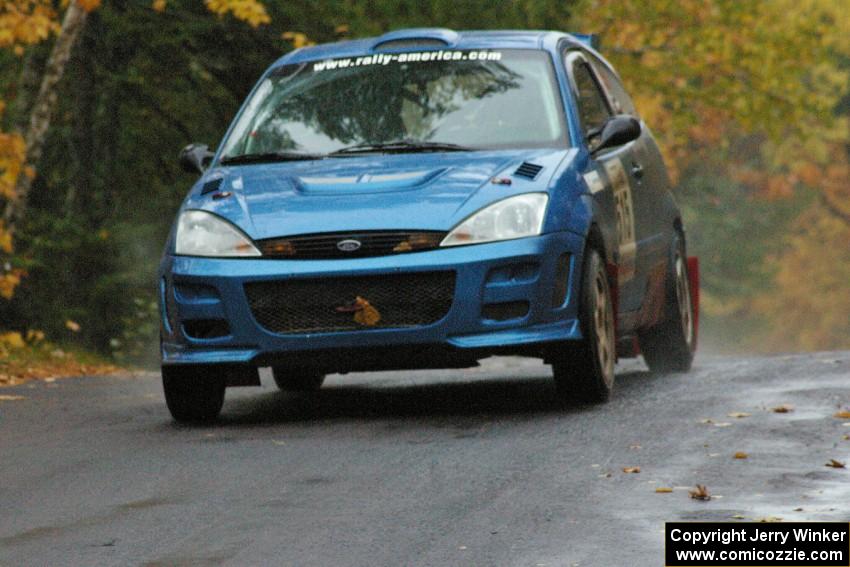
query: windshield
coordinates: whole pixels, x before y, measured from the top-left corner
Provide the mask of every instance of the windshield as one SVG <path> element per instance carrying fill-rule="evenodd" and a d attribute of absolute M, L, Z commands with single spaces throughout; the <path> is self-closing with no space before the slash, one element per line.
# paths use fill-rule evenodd
<path fill-rule="evenodd" d="M 311 62 L 278 68 L 260 84 L 238 120 L 224 146 L 223 158 L 293 152 L 324 155 L 353 146 L 369 146 L 400 142 L 412 151 L 452 144 L 464 149 L 563 147 L 567 144 L 562 112 L 551 61 L 546 52 L 529 50 L 465 51 L 454 50 L 380 54 L 369 56 Z"/>

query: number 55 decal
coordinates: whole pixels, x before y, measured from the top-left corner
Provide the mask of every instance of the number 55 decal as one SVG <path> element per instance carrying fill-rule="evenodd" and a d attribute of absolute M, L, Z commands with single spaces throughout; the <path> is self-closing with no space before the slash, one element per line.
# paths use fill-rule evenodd
<path fill-rule="evenodd" d="M 636 247 L 633 205 L 630 184 L 620 158 L 614 158 L 604 163 L 605 170 L 613 189 L 616 213 L 619 252 L 620 258 L 618 275 L 621 284 L 633 278 L 635 273 Z"/>

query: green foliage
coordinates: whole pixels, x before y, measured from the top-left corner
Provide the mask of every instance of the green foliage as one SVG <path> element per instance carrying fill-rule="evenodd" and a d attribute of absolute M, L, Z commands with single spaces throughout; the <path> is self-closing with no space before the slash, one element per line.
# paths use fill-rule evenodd
<path fill-rule="evenodd" d="M 774 257 L 783 251 L 788 226 L 810 199 L 804 196 L 778 201 L 768 200 L 741 183 L 712 171 L 704 169 L 685 178 L 675 194 L 683 211 L 689 254 L 700 256 L 701 266 L 701 295 L 703 310 L 702 346 L 726 351 L 760 349 L 759 339 L 766 330 L 767 322 L 757 317 L 755 304 L 765 292 L 776 293 L 773 284 L 776 268 L 764 262 L 765 257 Z"/>

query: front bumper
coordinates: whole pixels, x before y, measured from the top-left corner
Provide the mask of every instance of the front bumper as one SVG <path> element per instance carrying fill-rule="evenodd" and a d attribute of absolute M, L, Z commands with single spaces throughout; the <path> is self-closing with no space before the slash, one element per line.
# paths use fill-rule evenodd
<path fill-rule="evenodd" d="M 569 232 L 558 232 L 531 238 L 389 256 L 343 260 L 286 260 L 198 258 L 166 255 L 161 263 L 160 298 L 162 317 L 162 364 L 203 364 L 248 363 L 261 365 L 294 356 L 301 358 L 325 351 L 349 351 L 439 346 L 444 352 L 473 353 L 524 351 L 531 345 L 581 338 L 577 317 L 578 275 L 584 243 L 583 237 Z M 424 272 L 447 269 L 456 273 L 454 298 L 446 316 L 432 324 L 411 328 L 367 328 L 338 332 L 278 334 L 265 329 L 254 319 L 244 288 L 244 283 L 295 278 L 330 278 Z M 488 320 L 481 312 L 485 304 L 526 301 L 530 307 L 525 315 L 507 320 Z M 186 324 L 196 320 L 226 320 L 228 333 L 214 338 L 195 338 L 186 333 Z M 203 294 L 175 294 L 175 286 L 211 290 Z M 560 296 L 552 291 L 559 285 L 565 290 Z"/>

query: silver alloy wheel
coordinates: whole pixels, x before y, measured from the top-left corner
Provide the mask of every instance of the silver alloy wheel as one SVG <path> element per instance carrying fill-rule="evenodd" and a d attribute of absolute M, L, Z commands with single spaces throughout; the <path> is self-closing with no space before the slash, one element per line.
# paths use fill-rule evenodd
<path fill-rule="evenodd" d="M 595 332 L 597 339 L 597 353 L 604 381 L 607 386 L 611 386 L 614 379 L 614 367 L 615 345 L 613 313 L 607 290 L 606 273 L 601 269 L 596 272 L 594 289 L 595 293 L 595 306 L 593 315 Z"/>
<path fill-rule="evenodd" d="M 677 254 L 675 263 L 676 279 L 675 283 L 678 306 L 681 319 L 682 330 L 687 346 L 691 348 L 693 341 L 693 307 L 691 298 L 687 273 L 684 260 L 680 254 Z"/>

